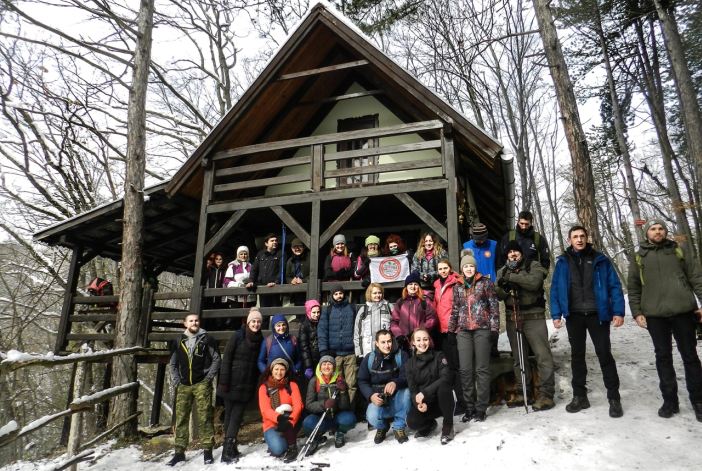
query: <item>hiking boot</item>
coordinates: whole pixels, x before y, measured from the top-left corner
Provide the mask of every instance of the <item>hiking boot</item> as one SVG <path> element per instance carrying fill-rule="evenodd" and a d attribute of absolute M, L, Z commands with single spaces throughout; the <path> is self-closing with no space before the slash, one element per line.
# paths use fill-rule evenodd
<path fill-rule="evenodd" d="M 394 430 L 394 436 L 398 443 L 402 444 L 408 441 L 408 437 L 406 433 L 405 429 L 396 429 L 398 430 Z"/>
<path fill-rule="evenodd" d="M 472 420 L 475 416 L 475 410 L 473 409 L 467 409 L 465 413 L 461 419 L 461 422 L 466 423 Z"/>
<path fill-rule="evenodd" d="M 510 399 L 506 401 L 506 404 L 508 408 L 514 408 L 522 406 L 524 406 L 524 398 L 523 394 L 519 393 L 520 394 L 514 394 Z"/>
<path fill-rule="evenodd" d="M 442 429 L 440 441 L 442 445 L 445 445 L 452 441 L 454 437 L 454 431 L 452 426 L 443 426 Z"/>
<path fill-rule="evenodd" d="M 232 449 L 235 445 L 234 444 L 234 439 L 230 438 L 226 438 L 223 444 L 221 457 L 220 462 L 227 464 L 233 463 L 235 460 L 232 454 Z"/>
<path fill-rule="evenodd" d="M 177 463 L 184 462 L 186 458 L 184 452 L 179 452 L 177 451 L 171 459 L 171 460 L 166 463 L 167 466 L 175 466 Z"/>
<path fill-rule="evenodd" d="M 576 413 L 582 410 L 590 408 L 590 404 L 587 396 L 574 396 L 572 400 L 566 407 L 566 411 L 570 413 Z"/>
<path fill-rule="evenodd" d="M 699 403 L 693 403 L 692 405 L 697 421 L 702 422 L 702 402 L 697 402 Z"/>
<path fill-rule="evenodd" d="M 298 453 L 298 449 L 296 444 L 291 444 L 288 448 L 283 457 L 284 464 L 285 463 L 289 463 L 295 461 L 297 458 Z"/>
<path fill-rule="evenodd" d="M 658 416 L 662 418 L 671 418 L 674 414 L 679 413 L 679 404 L 677 403 L 668 402 L 664 401 L 663 405 L 659 408 L 658 412 Z"/>
<path fill-rule="evenodd" d="M 609 408 L 609 416 L 613 418 L 619 418 L 623 416 L 623 411 L 621 403 L 619 399 L 610 399 L 609 402 L 610 407 Z"/>
<path fill-rule="evenodd" d="M 338 431 L 337 431 L 335 435 L 335 439 L 334 444 L 335 448 L 340 448 L 344 446 L 346 442 L 345 437 L 345 433 Z"/>
<path fill-rule="evenodd" d="M 385 439 L 388 431 L 388 429 L 376 429 L 376 433 L 374 439 L 374 444 L 378 444 L 382 443 Z"/>
<path fill-rule="evenodd" d="M 419 438 L 423 438 L 428 436 L 436 429 L 437 425 L 437 424 L 436 420 L 433 420 L 431 424 L 423 429 L 419 430 L 415 433 L 415 437 Z"/>
<path fill-rule="evenodd" d="M 204 449 L 203 454 L 203 460 L 204 464 L 213 464 L 214 462 L 213 456 L 212 454 L 212 450 L 211 448 L 209 449 Z"/>
<path fill-rule="evenodd" d="M 474 416 L 473 419 L 476 422 L 484 422 L 486 419 L 486 412 L 484 411 L 476 411 Z"/>
<path fill-rule="evenodd" d="M 551 409 L 556 406 L 552 398 L 544 396 L 539 396 L 537 400 L 533 403 L 532 409 L 535 411 L 542 411 Z"/>
<path fill-rule="evenodd" d="M 311 443 L 306 453 L 305 454 L 306 457 L 312 455 L 317 451 L 319 447 L 327 441 L 327 437 L 323 435 L 317 435 Z"/>

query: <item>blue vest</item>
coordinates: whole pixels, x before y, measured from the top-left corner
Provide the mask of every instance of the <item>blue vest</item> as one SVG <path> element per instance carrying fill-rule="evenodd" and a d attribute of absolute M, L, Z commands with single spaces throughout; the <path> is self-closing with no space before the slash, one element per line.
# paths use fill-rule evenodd
<path fill-rule="evenodd" d="M 477 271 L 494 282 L 496 278 L 495 255 L 497 243 L 495 240 L 488 239 L 480 246 L 476 245 L 474 240 L 471 239 L 463 244 L 463 248 L 472 250 L 477 263 Z"/>

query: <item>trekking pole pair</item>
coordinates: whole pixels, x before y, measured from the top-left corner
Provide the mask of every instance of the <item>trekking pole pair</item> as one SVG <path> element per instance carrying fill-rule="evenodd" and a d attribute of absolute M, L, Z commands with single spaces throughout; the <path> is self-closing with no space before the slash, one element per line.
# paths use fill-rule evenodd
<path fill-rule="evenodd" d="M 510 293 L 513 300 L 513 321 L 515 322 L 518 357 L 523 393 L 524 405 L 527 415 L 528 413 L 527 376 L 526 372 L 525 361 L 524 341 L 523 334 L 523 319 L 521 318 L 519 306 L 519 299 L 516 288 L 511 288 Z"/>
<path fill-rule="evenodd" d="M 326 416 L 330 409 L 325 409 L 323 413 L 298 454 L 297 459 L 299 461 L 304 458 L 306 454 L 310 449 Z M 335 390 L 330 399 L 335 399 L 339 390 Z"/>

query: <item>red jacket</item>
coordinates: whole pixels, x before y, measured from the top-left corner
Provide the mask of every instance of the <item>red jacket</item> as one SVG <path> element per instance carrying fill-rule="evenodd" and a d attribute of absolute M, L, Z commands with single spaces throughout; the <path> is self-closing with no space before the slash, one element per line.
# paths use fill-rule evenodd
<path fill-rule="evenodd" d="M 288 393 L 287 388 L 283 388 L 279 389 L 280 403 L 291 405 L 293 410 L 290 416 L 290 420 L 291 424 L 296 425 L 300 417 L 304 407 L 297 383 L 291 381 L 290 384 L 291 393 Z M 259 402 L 259 407 L 263 421 L 263 430 L 264 432 L 277 426 L 278 416 L 280 415 L 272 408 L 266 385 L 264 382 L 259 388 L 258 396 Z"/>
<path fill-rule="evenodd" d="M 391 317 L 390 329 L 395 337 L 402 336 L 409 336 L 417 327 L 423 327 L 430 331 L 434 328 L 437 322 L 436 314 L 432 302 L 427 300 L 423 301 L 416 296 L 409 296 L 409 297 L 401 299 L 394 305 Z"/>
<path fill-rule="evenodd" d="M 453 296 L 453 285 L 461 282 L 459 275 L 451 271 L 442 287 L 441 280 L 437 279 L 434 283 L 434 309 L 438 319 L 439 329 L 442 334 L 448 332 L 448 326 L 450 317 L 452 312 Z"/>

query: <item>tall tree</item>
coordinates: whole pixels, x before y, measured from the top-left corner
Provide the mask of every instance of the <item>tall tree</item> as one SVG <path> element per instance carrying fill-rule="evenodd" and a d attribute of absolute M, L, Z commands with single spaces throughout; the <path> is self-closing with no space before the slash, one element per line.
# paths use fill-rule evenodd
<path fill-rule="evenodd" d="M 601 242 L 595 200 L 595 189 L 591 162 L 585 134 L 581 122 L 573 87 L 557 33 L 551 9 L 549 0 L 534 0 L 534 6 L 540 34 L 543 42 L 546 56 L 555 88 L 561 114 L 561 118 L 572 161 L 574 201 L 579 221 L 589 229 L 592 241 L 598 247 Z"/>
<path fill-rule="evenodd" d="M 114 348 L 122 348 L 137 345 L 142 293 L 143 199 L 146 158 L 146 100 L 150 62 L 153 24 L 154 0 L 141 0 L 137 24 L 137 33 L 133 65 L 133 73 L 129 96 L 126 175 L 124 191 L 124 205 L 121 268 L 121 284 L 119 310 L 117 316 Z M 113 360 L 112 385 L 119 385 L 136 381 L 137 377 L 136 357 L 124 355 Z M 137 390 L 130 393 L 119 396 L 113 400 L 109 423 L 114 426 L 136 412 L 137 404 Z M 123 430 L 122 435 L 128 437 L 135 437 L 137 432 L 136 421 L 132 421 Z"/>

